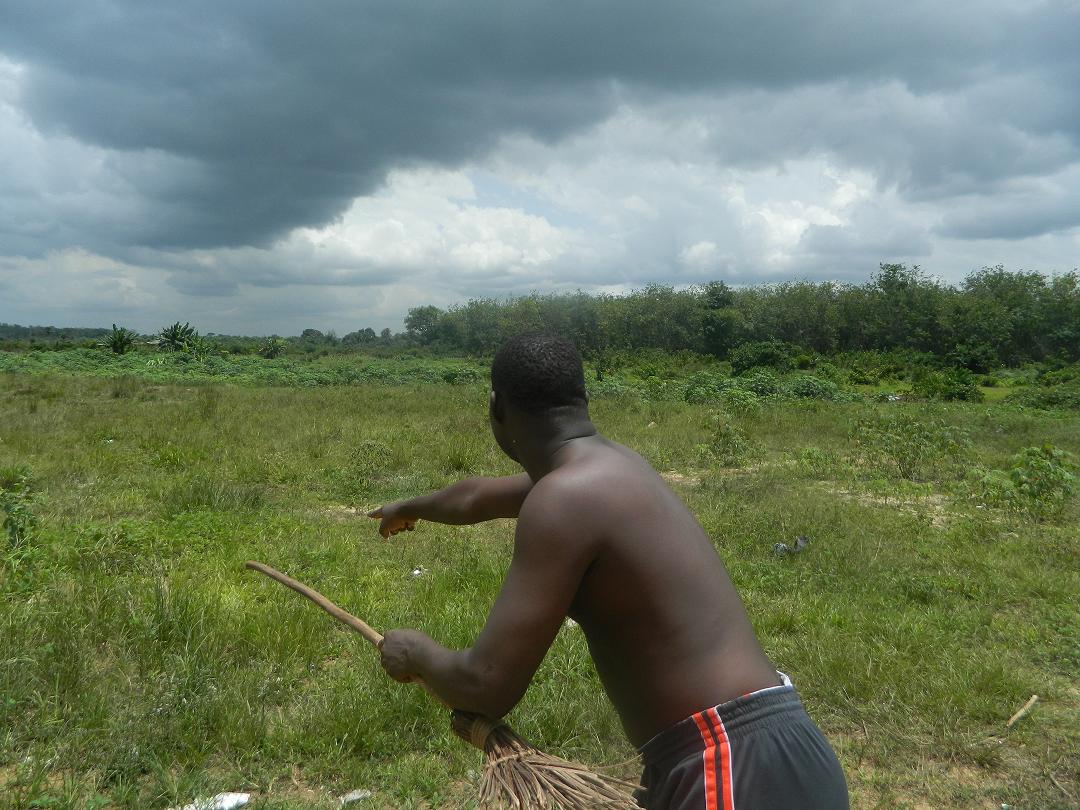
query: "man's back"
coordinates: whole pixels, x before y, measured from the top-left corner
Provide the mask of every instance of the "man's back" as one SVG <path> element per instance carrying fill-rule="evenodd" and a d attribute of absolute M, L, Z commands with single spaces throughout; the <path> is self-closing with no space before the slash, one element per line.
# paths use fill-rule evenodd
<path fill-rule="evenodd" d="M 682 502 L 639 455 L 598 435 L 575 440 L 561 451 L 555 468 L 535 485 L 522 508 L 520 521 L 530 521 L 530 513 L 557 511 L 580 532 L 580 542 L 588 545 L 589 562 L 569 612 L 584 630 L 600 676 L 632 742 L 639 745 L 662 730 L 697 711 L 760 688 L 778 685 L 779 677 L 759 646 L 739 597 L 709 538 Z"/>

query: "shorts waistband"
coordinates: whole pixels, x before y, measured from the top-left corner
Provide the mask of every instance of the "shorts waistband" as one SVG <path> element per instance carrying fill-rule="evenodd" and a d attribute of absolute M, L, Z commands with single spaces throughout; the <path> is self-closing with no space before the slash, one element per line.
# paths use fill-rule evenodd
<path fill-rule="evenodd" d="M 680 759 L 705 749 L 707 738 L 717 729 L 721 729 L 730 737 L 738 737 L 760 727 L 782 722 L 790 722 L 793 714 L 805 714 L 805 709 L 789 678 L 780 672 L 783 684 L 758 690 L 696 713 L 661 732 L 644 744 L 639 750 L 646 764 L 660 763 L 673 758 Z"/>

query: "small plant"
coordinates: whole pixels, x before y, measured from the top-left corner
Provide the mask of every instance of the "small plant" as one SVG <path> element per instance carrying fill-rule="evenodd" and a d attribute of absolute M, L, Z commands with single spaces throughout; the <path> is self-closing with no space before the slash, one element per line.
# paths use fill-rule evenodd
<path fill-rule="evenodd" d="M 126 353 L 134 347 L 137 337 L 136 333 L 123 327 L 119 327 L 114 323 L 112 326 L 112 331 L 97 345 L 110 350 L 115 354 L 122 355 Z"/>
<path fill-rule="evenodd" d="M 1014 456 L 1009 470 L 982 470 L 977 473 L 974 488 L 975 498 L 983 505 L 1019 513 L 1036 520 L 1043 520 L 1060 514 L 1077 490 L 1077 476 L 1070 470 L 1075 468 L 1068 454 L 1048 443 L 1040 447 L 1026 447 Z"/>
<path fill-rule="evenodd" d="M 182 351 L 196 359 L 203 359 L 211 355 L 215 351 L 216 347 L 211 341 L 197 334 L 183 344 Z"/>
<path fill-rule="evenodd" d="M 485 378 L 477 369 L 466 366 L 444 369 L 441 376 L 442 380 L 453 385 L 462 385 L 476 383 L 481 381 Z"/>
<path fill-rule="evenodd" d="M 799 374 L 791 378 L 787 383 L 787 388 L 790 395 L 797 398 L 827 400 L 831 401 L 837 399 L 839 392 L 838 386 L 834 383 L 816 376 L 807 374 Z"/>
<path fill-rule="evenodd" d="M 1028 407 L 1047 410 L 1057 410 L 1080 411 L 1080 385 L 1073 383 L 1069 383 L 1048 388 L 1022 390 L 1011 395 L 1008 402 Z"/>
<path fill-rule="evenodd" d="M 126 374 L 112 380 L 110 386 L 112 398 L 119 399 L 132 398 L 140 389 L 138 378 L 130 374 Z"/>
<path fill-rule="evenodd" d="M 752 391 L 739 388 L 727 388 L 721 392 L 719 397 L 720 403 L 724 410 L 740 416 L 755 414 L 761 411 L 761 399 Z"/>
<path fill-rule="evenodd" d="M 861 420 L 855 426 L 854 437 L 865 460 L 871 463 L 882 463 L 894 469 L 900 478 L 915 481 L 944 465 L 951 465 L 960 460 L 970 443 L 966 431 L 947 424 L 942 419 L 934 418 L 922 421 L 907 412 L 883 417 L 873 417 Z"/>
<path fill-rule="evenodd" d="M 33 499 L 32 478 L 29 468 L 21 466 L 9 468 L 0 469 L 0 511 L 4 515 L 2 527 L 7 536 L 10 549 L 17 549 L 24 545 L 32 534 L 37 524 L 37 519 L 31 508 Z"/>
<path fill-rule="evenodd" d="M 811 445 L 803 448 L 798 454 L 797 459 L 798 467 L 807 474 L 814 476 L 825 476 L 833 473 L 838 467 L 840 462 L 836 454 L 816 446 Z"/>
<path fill-rule="evenodd" d="M 260 348 L 258 354 L 267 359 L 275 359 L 283 354 L 287 346 L 286 341 L 275 335 L 267 338 Z"/>
<path fill-rule="evenodd" d="M 789 344 L 774 340 L 770 341 L 755 342 L 742 344 L 730 352 L 730 359 L 733 374 L 740 375 L 753 368 L 761 367 L 774 369 L 782 373 L 791 370 L 795 362 L 795 348 Z"/>
<path fill-rule="evenodd" d="M 693 404 L 713 404 L 718 401 L 723 391 L 727 388 L 727 379 L 705 372 L 696 372 L 687 381 L 683 396 L 684 401 Z"/>
<path fill-rule="evenodd" d="M 913 373 L 911 385 L 913 394 L 920 398 L 932 400 L 952 401 L 956 400 L 980 402 L 985 398 L 978 386 L 976 377 L 967 368 L 954 368 L 938 371 L 919 366 Z"/>
<path fill-rule="evenodd" d="M 193 339 L 198 338 L 198 333 L 188 322 L 181 325 L 178 321 L 172 325 L 164 328 L 158 334 L 158 343 L 161 348 L 172 351 L 186 351 L 188 345 Z"/>
<path fill-rule="evenodd" d="M 709 443 L 701 448 L 701 454 L 725 467 L 738 467 L 749 458 L 758 453 L 760 449 L 757 444 L 747 437 L 746 433 L 736 425 L 732 423 L 722 414 L 713 414 L 713 426 Z"/>
<path fill-rule="evenodd" d="M 779 377 L 772 371 L 768 369 L 758 369 L 739 378 L 739 387 L 750 392 L 761 398 L 773 397 L 781 393 L 782 387 Z"/>

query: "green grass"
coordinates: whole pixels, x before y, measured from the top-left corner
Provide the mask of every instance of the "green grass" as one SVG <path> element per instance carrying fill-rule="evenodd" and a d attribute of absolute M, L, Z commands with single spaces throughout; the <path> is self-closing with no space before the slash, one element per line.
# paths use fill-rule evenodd
<path fill-rule="evenodd" d="M 423 524 L 406 538 L 385 542 L 356 510 L 448 484 L 464 475 L 514 472 L 488 434 L 484 384 L 435 382 L 405 360 L 381 383 L 329 362 L 351 385 L 285 383 L 290 387 L 222 384 L 208 371 L 188 382 L 165 381 L 141 359 L 141 371 L 0 375 L 0 470 L 25 464 L 32 472 L 36 528 L 23 547 L 4 552 L 0 578 L 0 807 L 167 807 L 222 790 L 250 790 L 261 808 L 332 808 L 335 797 L 360 786 L 375 794 L 360 807 L 466 807 L 479 758 L 450 733 L 446 714 L 418 690 L 386 680 L 366 643 L 293 594 L 241 567 L 245 559 L 258 558 L 309 583 L 377 627 L 418 626 L 447 644 L 467 645 L 482 623 L 509 559 L 512 522 L 460 528 Z M 1055 520 L 1036 523 L 971 502 L 963 478 L 971 465 L 1003 469 L 1022 446 L 1051 443 L 1080 457 L 1080 416 L 1018 410 L 1002 404 L 768 402 L 746 414 L 726 415 L 753 451 L 724 468 L 710 454 L 715 408 L 624 393 L 595 399 L 594 419 L 606 434 L 639 450 L 667 475 L 709 532 L 730 568 L 769 655 L 791 675 L 846 766 L 856 807 L 1068 807 L 1080 793 L 1080 697 L 1074 675 L 1080 663 L 1080 534 L 1076 500 Z M 510 722 L 544 749 L 634 777 L 633 755 L 604 696 L 580 632 L 565 628 Z M 856 445 L 852 426 L 869 416 L 899 412 L 965 429 L 972 443 L 959 459 L 932 465 L 914 481 L 901 481 Z M 802 533 L 813 541 L 799 556 L 777 557 L 771 547 Z M 1031 714 L 1007 731 L 1004 722 L 1034 692 L 1041 700 Z"/>

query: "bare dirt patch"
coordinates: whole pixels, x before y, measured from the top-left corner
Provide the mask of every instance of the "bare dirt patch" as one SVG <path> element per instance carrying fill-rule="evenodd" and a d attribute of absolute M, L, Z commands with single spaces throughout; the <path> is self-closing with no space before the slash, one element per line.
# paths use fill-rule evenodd
<path fill-rule="evenodd" d="M 683 473 L 673 470 L 661 472 L 660 474 L 663 479 L 669 483 L 689 487 L 695 487 L 700 485 L 701 479 L 699 474 L 693 473 Z"/>
<path fill-rule="evenodd" d="M 826 482 L 820 482 L 819 488 L 831 494 L 864 506 L 885 507 L 927 519 L 935 528 L 945 528 L 955 516 L 949 508 L 951 498 L 942 494 L 929 494 L 919 497 L 907 497 L 883 495 L 864 491 L 855 491 Z"/>
<path fill-rule="evenodd" d="M 326 507 L 323 511 L 324 514 L 335 520 L 345 522 L 361 518 L 367 518 L 366 513 L 361 507 L 342 504 L 337 504 Z"/>

